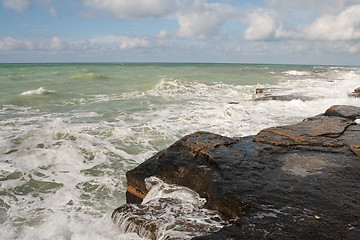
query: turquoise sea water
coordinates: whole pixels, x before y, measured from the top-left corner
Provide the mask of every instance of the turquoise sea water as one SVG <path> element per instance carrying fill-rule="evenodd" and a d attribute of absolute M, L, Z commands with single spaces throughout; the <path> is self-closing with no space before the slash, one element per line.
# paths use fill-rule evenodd
<path fill-rule="evenodd" d="M 208 131 L 229 136 L 243 136 L 255 134 L 262 128 L 298 122 L 304 118 L 324 112 L 330 105 L 341 104 L 360 106 L 360 99 L 347 97 L 355 88 L 360 87 L 360 67 L 234 64 L 138 63 L 50 63 L 46 64 L 0 64 L 0 239 L 138 239 L 135 235 L 122 233 L 112 225 L 111 214 L 115 208 L 125 203 L 126 172 L 183 136 L 199 130 Z M 297 99 L 289 101 L 253 101 L 266 94 L 303 96 L 311 100 L 304 101 Z M 255 95 L 255 89 L 266 88 L 265 93 Z"/>

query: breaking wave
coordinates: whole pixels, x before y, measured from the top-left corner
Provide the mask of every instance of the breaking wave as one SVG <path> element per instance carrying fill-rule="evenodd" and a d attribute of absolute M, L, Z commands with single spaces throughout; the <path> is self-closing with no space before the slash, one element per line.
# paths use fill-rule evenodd
<path fill-rule="evenodd" d="M 92 73 L 89 73 L 81 75 L 76 75 L 71 77 L 71 79 L 76 80 L 101 80 L 108 79 L 108 77 L 104 75 L 91 72 Z"/>
<path fill-rule="evenodd" d="M 55 91 L 44 89 L 46 88 L 41 87 L 35 90 L 31 90 L 27 91 L 21 93 L 20 95 L 26 96 L 35 95 L 43 95 L 55 92 Z"/>
<path fill-rule="evenodd" d="M 119 208 L 113 215 L 113 219 L 114 223 L 121 231 L 126 233 L 133 232 L 137 233 L 140 237 L 162 240 L 169 239 L 191 239 L 198 236 L 203 236 L 218 231 L 227 224 L 216 211 L 202 208 L 206 201 L 195 192 L 188 188 L 172 184 L 168 184 L 155 177 L 150 177 L 145 180 L 149 192 L 141 205 L 128 204 Z"/>
<path fill-rule="evenodd" d="M 311 75 L 311 72 L 305 71 L 290 70 L 282 72 L 283 75 L 296 76 L 307 76 Z"/>

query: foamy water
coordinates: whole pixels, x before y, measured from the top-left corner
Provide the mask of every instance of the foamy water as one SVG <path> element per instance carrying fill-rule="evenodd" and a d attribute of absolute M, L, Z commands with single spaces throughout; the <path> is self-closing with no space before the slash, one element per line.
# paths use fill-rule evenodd
<path fill-rule="evenodd" d="M 21 95 L 41 95 L 54 92 L 54 91 L 43 89 L 45 88 L 41 87 L 35 90 L 32 90 L 26 91 L 20 94 Z"/>
<path fill-rule="evenodd" d="M 113 210 L 125 203 L 126 172 L 183 136 L 201 130 L 208 131 L 232 137 L 255 134 L 262 128 L 299 122 L 304 118 L 321 113 L 334 104 L 346 104 L 360 106 L 360 99 L 347 97 L 360 83 L 360 68 L 356 67 L 218 64 L 26 64 L 14 65 L 1 64 L 0 79 L 0 184 L 1 188 L 0 203 L 0 239 L 140 239 L 135 234 L 123 233 L 112 223 L 111 216 Z M 253 101 L 256 88 L 273 89 L 270 94 L 283 95 L 294 94 L 309 97 L 311 101 Z M 160 190 L 152 195 L 162 196 Z"/>
<path fill-rule="evenodd" d="M 193 237 L 200 236 L 213 232 L 219 231 L 224 226 L 228 224 L 216 211 L 210 210 L 203 208 L 206 200 L 200 197 L 199 194 L 185 187 L 166 183 L 155 177 L 150 177 L 145 180 L 146 186 L 149 191 L 147 195 L 144 199 L 141 205 L 131 205 L 122 211 L 117 211 L 113 216 L 114 224 L 123 232 L 136 232 L 140 236 L 145 238 L 162 240 L 169 239 L 192 239 Z"/>

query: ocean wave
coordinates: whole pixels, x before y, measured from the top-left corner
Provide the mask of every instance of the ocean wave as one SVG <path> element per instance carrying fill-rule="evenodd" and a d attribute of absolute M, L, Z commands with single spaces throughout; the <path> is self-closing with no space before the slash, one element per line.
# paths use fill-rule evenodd
<path fill-rule="evenodd" d="M 180 79 L 164 78 L 162 78 L 158 84 L 151 90 L 148 92 L 155 94 L 163 94 L 167 93 L 170 94 L 179 93 L 192 92 L 196 91 L 196 85 L 200 84 L 195 82 L 190 82 L 184 81 Z"/>
<path fill-rule="evenodd" d="M 222 219 L 218 212 L 202 208 L 207 200 L 200 198 L 199 194 L 192 190 L 184 187 L 173 184 L 168 184 L 155 177 L 145 179 L 147 189 L 150 191 L 141 205 L 128 205 L 123 206 L 121 211 L 114 210 L 113 219 L 113 223 L 118 227 L 120 231 L 125 233 L 136 232 L 140 237 L 162 239 L 191 239 L 195 237 L 206 235 L 212 232 L 218 231 L 228 223 Z"/>
<path fill-rule="evenodd" d="M 56 91 L 50 90 L 48 90 L 42 87 L 39 88 L 35 90 L 32 90 L 26 91 L 20 94 L 21 95 L 25 96 L 34 95 L 42 95 L 55 92 Z"/>
<path fill-rule="evenodd" d="M 153 96 L 169 97 L 173 99 L 176 98 L 182 99 L 186 96 L 191 99 L 196 98 L 211 98 L 214 96 L 222 95 L 223 99 L 230 98 L 235 96 L 239 97 L 239 95 L 247 86 L 228 84 L 220 82 L 214 82 L 211 84 L 204 83 L 196 81 L 188 81 L 180 79 L 162 78 L 157 85 L 153 88 L 145 92 L 147 94 Z"/>
<path fill-rule="evenodd" d="M 104 75 L 91 72 L 92 73 L 88 73 L 83 75 L 76 75 L 71 77 L 72 80 L 102 80 L 110 78 Z"/>
<path fill-rule="evenodd" d="M 306 71 L 305 71 L 290 70 L 282 72 L 283 75 L 296 76 L 307 76 L 311 74 L 310 72 Z"/>

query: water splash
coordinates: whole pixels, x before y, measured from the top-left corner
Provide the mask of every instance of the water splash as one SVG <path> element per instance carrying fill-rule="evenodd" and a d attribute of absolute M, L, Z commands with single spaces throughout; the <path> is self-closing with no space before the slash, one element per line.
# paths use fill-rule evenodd
<path fill-rule="evenodd" d="M 32 90 L 26 91 L 20 94 L 21 95 L 25 96 L 34 95 L 42 95 L 50 93 L 51 93 L 55 92 L 51 90 L 46 90 L 45 88 L 41 87 L 35 90 Z"/>
<path fill-rule="evenodd" d="M 150 177 L 145 180 L 147 188 L 151 189 L 141 205 L 133 204 L 126 204 L 115 210 L 112 217 L 114 224 L 124 233 L 135 232 L 141 237 L 160 240 L 165 239 L 190 239 L 194 237 L 206 235 L 219 230 L 228 223 L 215 211 L 203 208 L 201 207 L 206 203 L 206 199 L 200 198 L 199 194 L 187 188 L 173 184 L 168 184 L 155 177 Z"/>

